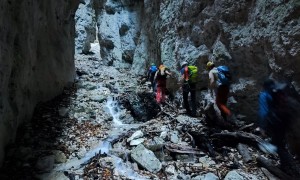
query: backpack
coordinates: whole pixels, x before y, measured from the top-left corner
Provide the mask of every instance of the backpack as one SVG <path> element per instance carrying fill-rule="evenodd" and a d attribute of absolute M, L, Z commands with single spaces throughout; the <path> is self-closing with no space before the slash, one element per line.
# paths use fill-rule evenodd
<path fill-rule="evenodd" d="M 160 65 L 159 69 L 157 73 L 157 80 L 164 79 L 168 78 L 167 77 L 167 74 L 165 73 L 166 67 L 164 65 Z"/>
<path fill-rule="evenodd" d="M 198 74 L 198 70 L 197 66 L 188 66 L 189 74 L 189 81 L 193 83 L 196 83 L 197 82 Z"/>
<path fill-rule="evenodd" d="M 157 71 L 157 67 L 155 65 L 150 67 L 151 74 L 153 74 Z"/>
<path fill-rule="evenodd" d="M 228 66 L 219 66 L 218 68 L 217 66 L 218 74 L 218 79 L 217 81 L 218 85 L 230 85 L 231 81 L 231 74 L 229 70 Z"/>

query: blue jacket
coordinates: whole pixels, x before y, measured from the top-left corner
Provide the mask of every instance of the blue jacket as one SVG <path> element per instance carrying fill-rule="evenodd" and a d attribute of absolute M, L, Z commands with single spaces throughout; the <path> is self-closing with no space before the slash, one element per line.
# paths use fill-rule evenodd
<path fill-rule="evenodd" d="M 259 99 L 259 109 L 258 113 L 259 117 L 259 127 L 265 130 L 267 127 L 270 116 L 272 112 L 271 107 L 272 102 L 273 100 L 271 95 L 268 91 L 264 90 L 265 91 L 260 92 Z"/>

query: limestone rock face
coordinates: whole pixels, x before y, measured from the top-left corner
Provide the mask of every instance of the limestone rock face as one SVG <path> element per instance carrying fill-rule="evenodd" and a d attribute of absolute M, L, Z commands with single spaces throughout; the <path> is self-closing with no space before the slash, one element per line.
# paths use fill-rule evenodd
<path fill-rule="evenodd" d="M 98 35 L 100 46 L 100 51 L 101 57 L 105 65 L 112 65 L 116 67 L 126 68 L 130 68 L 133 61 L 134 53 L 137 44 L 140 31 L 141 15 L 142 6 L 142 1 L 134 1 L 112 0 L 105 1 L 100 1 L 96 3 L 97 24 L 98 28 Z"/>
<path fill-rule="evenodd" d="M 86 0 L 79 4 L 79 5 L 75 15 L 75 21 L 76 27 L 75 25 L 76 30 L 75 47 L 75 53 L 85 53 L 85 54 L 89 52 L 91 47 L 90 43 L 94 42 L 96 39 L 96 17 L 94 4 L 94 0 Z"/>
<path fill-rule="evenodd" d="M 74 15 L 78 4 L 78 0 L 66 1 L 61 1 L 57 0 L 49 1 L 22 1 L 13 0 L 9 1 L 0 1 L 0 32 L 1 36 L 0 41 L 0 136 L 0 163 L 3 159 L 3 151 L 6 144 L 14 139 L 17 128 L 24 120 L 30 119 L 35 106 L 38 102 L 48 100 L 59 94 L 68 83 L 73 81 L 74 77 L 74 62 L 73 58 L 74 52 Z"/>

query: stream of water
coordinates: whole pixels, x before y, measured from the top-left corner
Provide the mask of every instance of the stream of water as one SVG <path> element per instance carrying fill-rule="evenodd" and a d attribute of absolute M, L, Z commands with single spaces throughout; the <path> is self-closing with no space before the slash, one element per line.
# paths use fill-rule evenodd
<path fill-rule="evenodd" d="M 83 166 L 98 153 L 104 154 L 104 153 L 113 158 L 113 162 L 115 169 L 118 173 L 118 174 L 123 176 L 129 179 L 141 180 L 148 179 L 148 178 L 142 176 L 133 170 L 131 164 L 127 162 L 125 162 L 120 158 L 109 153 L 112 148 L 111 142 L 116 138 L 130 130 L 140 126 L 137 124 L 123 124 L 120 118 L 120 114 L 121 110 L 117 101 L 112 97 L 108 97 L 106 107 L 109 112 L 113 118 L 112 128 L 109 133 L 109 137 L 99 143 L 99 145 L 87 152 L 83 158 L 79 159 L 76 158 L 69 160 L 69 162 L 60 165 L 55 169 L 58 171 L 66 171 L 70 170 L 78 172 L 83 172 Z"/>

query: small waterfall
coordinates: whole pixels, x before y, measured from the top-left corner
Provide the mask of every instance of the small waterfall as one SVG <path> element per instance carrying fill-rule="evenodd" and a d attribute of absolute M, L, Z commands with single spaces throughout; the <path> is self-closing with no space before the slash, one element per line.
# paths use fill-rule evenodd
<path fill-rule="evenodd" d="M 104 153 L 113 158 L 113 162 L 115 169 L 120 175 L 124 176 L 129 179 L 139 180 L 150 179 L 140 175 L 134 171 L 132 166 L 128 158 L 128 154 L 126 154 L 126 163 L 120 158 L 109 153 L 112 147 L 111 142 L 123 134 L 132 129 L 139 127 L 139 124 L 123 124 L 120 119 L 121 110 L 119 106 L 117 101 L 115 101 L 113 97 L 109 97 L 107 101 L 106 108 L 113 118 L 113 126 L 110 130 L 109 137 L 99 143 L 99 145 L 87 152 L 83 158 L 79 159 L 75 158 L 66 163 L 62 164 L 55 168 L 56 170 L 63 171 L 70 170 L 83 171 L 84 166 L 96 155 L 99 153 L 104 154 Z"/>
<path fill-rule="evenodd" d="M 107 102 L 106 107 L 107 107 L 110 114 L 112 115 L 113 119 L 114 125 L 119 126 L 124 124 L 120 121 L 119 117 L 120 119 L 120 114 L 121 110 L 118 105 L 118 102 L 114 100 L 114 98 L 113 97 L 109 97 L 107 100 Z"/>

